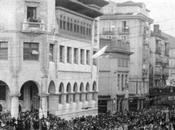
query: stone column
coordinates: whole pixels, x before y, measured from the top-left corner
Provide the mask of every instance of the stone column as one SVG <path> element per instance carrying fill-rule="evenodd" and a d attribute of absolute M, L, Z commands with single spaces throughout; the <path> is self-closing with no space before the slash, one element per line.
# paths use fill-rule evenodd
<path fill-rule="evenodd" d="M 18 118 L 19 110 L 19 101 L 18 96 L 20 95 L 17 94 L 13 94 L 15 95 L 11 95 L 11 116 L 17 119 Z"/>
<path fill-rule="evenodd" d="M 42 116 L 47 117 L 47 105 L 48 107 L 47 102 L 47 96 L 49 95 L 45 94 L 42 94 L 40 97 L 40 109 L 39 111 L 40 115 L 39 113 L 40 118 L 44 117 Z"/>

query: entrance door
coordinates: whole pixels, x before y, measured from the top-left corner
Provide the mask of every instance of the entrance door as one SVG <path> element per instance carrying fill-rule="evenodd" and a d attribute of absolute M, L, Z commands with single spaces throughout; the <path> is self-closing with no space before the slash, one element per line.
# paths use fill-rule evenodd
<path fill-rule="evenodd" d="M 38 93 L 39 93 L 38 88 L 35 82 L 31 81 L 27 81 L 29 82 L 25 82 L 22 87 L 20 91 L 21 95 L 19 98 L 19 99 L 22 103 L 21 102 L 22 111 L 30 111 L 39 110 L 40 103 L 40 99 Z"/>

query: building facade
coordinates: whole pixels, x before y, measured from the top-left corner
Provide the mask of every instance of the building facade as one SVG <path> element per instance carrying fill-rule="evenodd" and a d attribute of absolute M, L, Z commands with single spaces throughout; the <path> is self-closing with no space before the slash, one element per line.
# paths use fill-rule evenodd
<path fill-rule="evenodd" d="M 169 72 L 168 79 L 166 84 L 169 86 L 175 86 L 175 37 L 172 36 L 167 34 L 163 33 L 168 39 L 169 47 L 168 45 L 169 51 Z"/>
<path fill-rule="evenodd" d="M 101 18 L 101 32 L 110 31 L 112 32 L 110 33 L 115 33 L 115 37 L 120 38 L 118 39 L 128 40 L 130 44 L 130 51 L 134 53 L 130 56 L 129 82 L 129 92 L 130 98 L 129 105 L 130 109 L 142 109 L 143 107 L 144 101 L 149 91 L 149 63 L 150 49 L 149 45 L 150 31 L 150 25 L 153 21 L 149 16 L 149 9 L 148 11 L 143 3 L 137 3 L 130 1 L 127 2 L 121 3 L 117 3 L 111 2 L 106 6 L 102 8 L 102 10 L 104 14 Z"/>
<path fill-rule="evenodd" d="M 1 68 L 0 73 L 0 104 L 2 112 L 6 110 L 11 113 L 12 117 L 17 117 L 19 112 L 20 111 L 35 110 L 35 109 L 39 110 L 41 116 L 47 116 L 47 112 L 66 118 L 71 118 L 72 116 L 91 115 L 97 115 L 97 94 L 98 90 L 97 73 L 97 66 L 93 64 L 92 56 L 94 50 L 94 46 L 98 47 L 98 22 L 95 18 L 101 15 L 100 8 L 108 3 L 100 0 L 94 1 L 90 0 L 84 1 L 79 0 L 75 1 L 69 0 L 26 0 L 22 1 L 18 0 L 7 0 L 0 2 L 0 14 L 1 18 L 0 23 L 0 64 Z M 82 8 L 79 10 L 76 8 Z"/>
<path fill-rule="evenodd" d="M 101 34 L 100 43 L 100 47 L 106 46 L 107 45 L 108 47 L 106 51 L 106 56 L 101 56 L 103 57 L 99 59 L 99 113 L 111 112 L 112 113 L 119 112 L 123 112 L 128 109 L 128 84 L 129 70 L 130 52 L 130 48 L 129 43 L 130 42 L 119 39 L 114 39 L 116 38 L 110 39 L 106 38 L 105 39 L 106 35 L 110 35 L 110 32 L 102 32 Z"/>
<path fill-rule="evenodd" d="M 151 51 L 151 56 L 150 61 L 151 59 L 150 68 L 150 95 L 154 100 L 152 101 L 157 101 L 157 97 L 152 95 L 152 93 L 151 91 L 156 88 L 162 88 L 166 87 L 166 82 L 168 78 L 169 72 L 169 44 L 168 37 L 163 33 L 161 31 L 159 27 L 159 25 L 154 25 L 154 29 L 151 34 L 151 45 L 150 43 Z"/>

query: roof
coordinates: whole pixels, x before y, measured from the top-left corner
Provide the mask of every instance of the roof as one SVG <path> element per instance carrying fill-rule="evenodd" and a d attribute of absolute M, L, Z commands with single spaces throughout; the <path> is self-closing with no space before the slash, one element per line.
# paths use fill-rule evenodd
<path fill-rule="evenodd" d="M 93 4 L 97 6 L 102 7 L 108 4 L 108 2 L 104 0 L 77 0 L 85 4 Z"/>
<path fill-rule="evenodd" d="M 117 3 L 117 6 L 138 6 L 142 8 L 144 4 L 140 2 L 127 1 L 122 3 Z"/>
<path fill-rule="evenodd" d="M 131 19 L 139 19 L 144 21 L 148 21 L 149 23 L 153 23 L 153 19 L 152 19 L 145 15 L 140 13 L 136 14 L 132 13 L 128 13 L 124 14 L 120 13 L 115 13 L 117 14 L 106 14 L 100 17 L 101 20 L 116 20 Z"/>
<path fill-rule="evenodd" d="M 162 32 L 162 35 L 166 36 L 168 38 L 169 46 L 170 50 L 171 48 L 174 49 L 175 49 L 175 37 L 168 34 Z"/>
<path fill-rule="evenodd" d="M 56 7 L 63 7 L 65 8 L 76 12 L 87 16 L 93 18 L 95 18 L 102 15 L 102 12 L 100 11 L 101 7 L 102 7 L 107 4 L 109 3 L 103 0 L 92 0 L 94 1 L 90 0 L 56 0 Z"/>

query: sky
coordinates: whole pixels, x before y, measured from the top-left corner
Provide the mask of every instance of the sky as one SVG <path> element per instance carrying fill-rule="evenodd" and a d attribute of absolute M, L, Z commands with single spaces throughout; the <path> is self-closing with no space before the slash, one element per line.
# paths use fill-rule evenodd
<path fill-rule="evenodd" d="M 159 24 L 162 31 L 163 32 L 167 33 L 175 37 L 175 0 L 132 0 L 132 1 L 137 2 L 141 2 L 145 3 L 146 7 L 150 10 L 150 17 L 154 20 L 154 24 Z M 129 1 L 131 0 L 113 0 L 111 1 L 118 2 L 122 2 Z"/>

